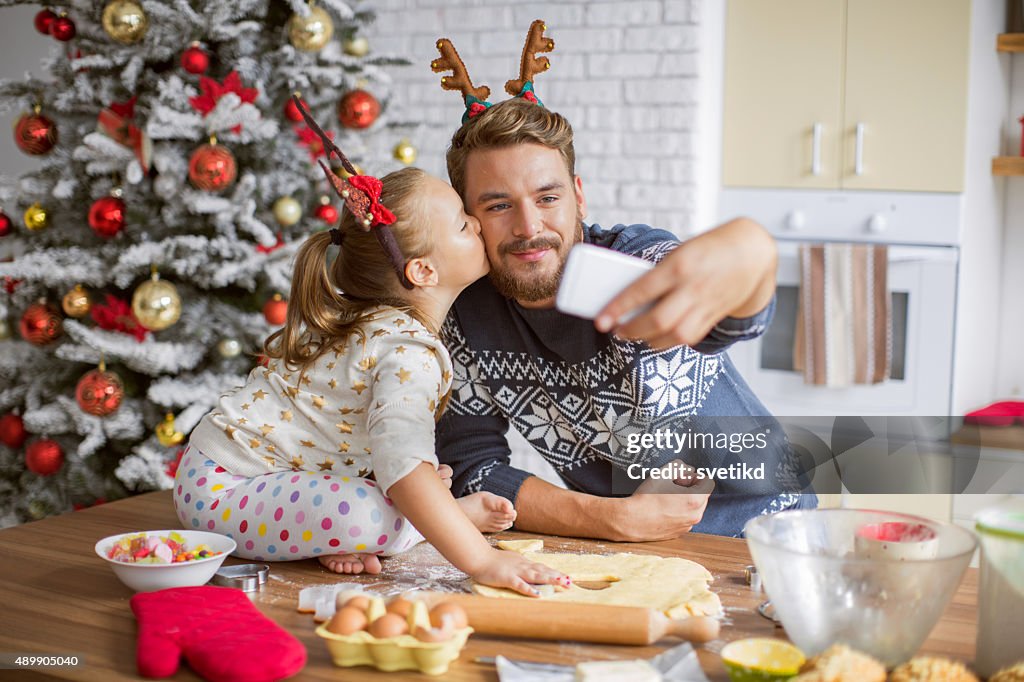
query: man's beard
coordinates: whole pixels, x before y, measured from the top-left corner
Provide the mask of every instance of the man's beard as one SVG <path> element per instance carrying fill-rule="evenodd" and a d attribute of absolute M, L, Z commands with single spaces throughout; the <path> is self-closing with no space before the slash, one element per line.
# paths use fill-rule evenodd
<path fill-rule="evenodd" d="M 554 272 L 547 274 L 536 273 L 542 266 L 538 263 L 528 263 L 526 269 L 515 272 L 504 265 L 504 260 L 498 263 L 491 263 L 489 276 L 496 289 L 505 297 L 520 301 L 529 302 L 543 301 L 556 295 L 571 247 L 582 240 L 583 223 L 581 214 L 577 212 L 577 227 L 573 242 L 567 246 L 555 236 L 543 236 L 530 240 L 518 240 L 502 245 L 499 249 L 499 257 L 503 257 L 512 251 L 521 252 L 549 248 L 555 251 L 558 258 L 558 265 Z"/>

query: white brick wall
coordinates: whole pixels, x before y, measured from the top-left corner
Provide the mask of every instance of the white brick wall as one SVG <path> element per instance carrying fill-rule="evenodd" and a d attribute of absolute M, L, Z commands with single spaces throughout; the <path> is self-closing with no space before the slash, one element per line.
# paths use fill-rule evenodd
<path fill-rule="evenodd" d="M 537 78 L 536 89 L 546 105 L 568 117 L 575 130 L 579 174 L 583 179 L 589 207 L 588 220 L 604 225 L 643 222 L 684 235 L 693 229 L 697 184 L 696 161 L 700 0 L 553 0 L 547 3 L 500 0 L 373 0 L 370 4 L 378 17 L 368 36 L 375 53 L 401 53 L 414 61 L 413 66 L 392 70 L 398 90 L 395 100 L 402 118 L 424 122 L 414 141 L 420 152 L 417 165 L 446 179 L 444 153 L 463 113 L 459 94 L 442 90 L 429 64 L 437 55 L 434 42 L 440 37 L 450 37 L 462 56 L 475 83 L 490 86 L 493 101 L 505 100 L 504 81 L 518 77 L 519 60 L 528 25 L 534 18 L 544 19 L 556 44 L 550 71 Z"/>

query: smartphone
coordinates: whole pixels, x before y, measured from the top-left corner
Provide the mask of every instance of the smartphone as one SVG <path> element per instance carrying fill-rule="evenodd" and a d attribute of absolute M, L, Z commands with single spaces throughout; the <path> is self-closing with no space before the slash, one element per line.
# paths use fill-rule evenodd
<path fill-rule="evenodd" d="M 556 298 L 556 308 L 563 313 L 593 320 L 603 308 L 623 290 L 654 267 L 654 263 L 607 248 L 589 244 L 578 244 L 570 251 Z M 625 322 L 650 307 L 644 306 L 628 313 L 619 322 Z"/>

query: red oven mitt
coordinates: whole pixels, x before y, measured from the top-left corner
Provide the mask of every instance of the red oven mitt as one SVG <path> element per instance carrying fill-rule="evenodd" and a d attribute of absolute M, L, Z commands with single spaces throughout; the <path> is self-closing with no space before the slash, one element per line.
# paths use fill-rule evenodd
<path fill-rule="evenodd" d="M 241 590 L 225 587 L 201 586 L 165 589 L 160 591 L 135 594 L 129 602 L 138 622 L 137 663 L 139 674 L 151 678 L 164 678 L 176 673 L 182 654 L 195 672 L 210 682 L 268 682 L 289 677 L 304 668 L 307 652 L 300 641 L 261 613 Z"/>

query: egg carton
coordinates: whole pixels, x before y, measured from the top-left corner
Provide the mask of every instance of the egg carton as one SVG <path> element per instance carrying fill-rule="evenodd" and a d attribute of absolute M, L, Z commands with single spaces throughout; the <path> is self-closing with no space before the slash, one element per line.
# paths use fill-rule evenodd
<path fill-rule="evenodd" d="M 385 672 L 413 670 L 432 676 L 440 675 L 446 672 L 451 662 L 457 659 L 474 629 L 470 627 L 456 629 L 450 639 L 440 642 L 424 642 L 409 634 L 386 638 L 377 638 L 364 630 L 348 635 L 339 635 L 328 630 L 328 622 L 316 628 L 316 634 L 324 640 L 335 665 L 341 667 L 368 665 Z M 415 600 L 407 620 L 410 632 L 414 632 L 417 627 L 430 628 L 429 614 L 425 604 Z M 384 601 L 378 597 L 372 597 L 367 612 L 367 620 L 371 623 L 386 613 Z"/>

